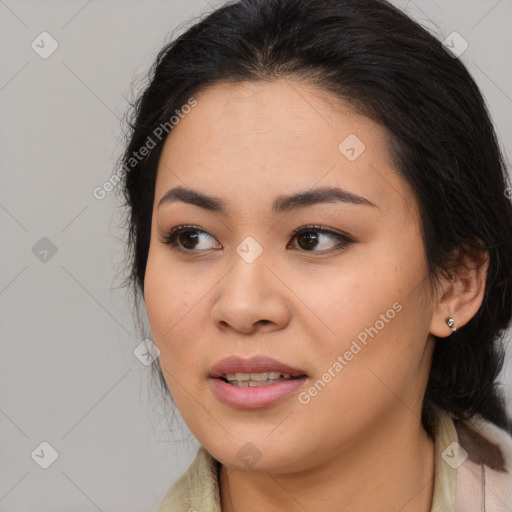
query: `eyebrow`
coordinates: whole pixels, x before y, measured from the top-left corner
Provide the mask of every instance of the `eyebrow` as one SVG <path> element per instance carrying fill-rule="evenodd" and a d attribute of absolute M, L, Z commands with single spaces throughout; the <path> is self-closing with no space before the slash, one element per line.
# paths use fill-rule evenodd
<path fill-rule="evenodd" d="M 317 204 L 339 202 L 360 205 L 365 205 L 378 208 L 375 204 L 363 197 L 342 189 L 336 187 L 332 188 L 319 188 L 289 195 L 282 195 L 277 197 L 273 203 L 272 210 L 275 214 L 280 213 L 288 212 L 295 209 L 303 208 Z M 216 212 L 223 213 L 227 213 L 227 204 L 221 199 L 214 196 L 210 196 L 195 190 L 183 187 L 175 187 L 166 192 L 159 202 L 158 207 L 172 202 L 179 201 L 198 206 L 205 209 Z"/>

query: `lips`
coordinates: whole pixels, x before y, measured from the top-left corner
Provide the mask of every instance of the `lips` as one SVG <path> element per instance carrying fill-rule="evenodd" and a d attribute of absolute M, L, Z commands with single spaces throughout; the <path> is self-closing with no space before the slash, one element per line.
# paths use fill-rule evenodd
<path fill-rule="evenodd" d="M 292 377 L 297 377 L 306 376 L 306 374 L 302 369 L 294 368 L 277 360 L 264 356 L 256 356 L 246 359 L 235 356 L 230 356 L 219 361 L 213 366 L 209 374 L 209 378 L 223 378 L 226 374 L 245 373 L 279 372 L 279 373 L 288 374 Z"/>

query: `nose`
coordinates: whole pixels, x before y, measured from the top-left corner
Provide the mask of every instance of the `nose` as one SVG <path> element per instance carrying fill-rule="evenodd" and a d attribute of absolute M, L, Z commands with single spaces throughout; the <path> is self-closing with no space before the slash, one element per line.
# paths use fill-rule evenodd
<path fill-rule="evenodd" d="M 268 262 L 263 254 L 250 264 L 236 254 L 234 255 L 232 268 L 216 288 L 217 294 L 212 310 L 212 320 L 219 329 L 224 330 L 231 329 L 247 335 L 257 331 L 267 333 L 284 328 L 290 321 L 289 302 L 286 295 L 287 289 L 267 266 Z"/>

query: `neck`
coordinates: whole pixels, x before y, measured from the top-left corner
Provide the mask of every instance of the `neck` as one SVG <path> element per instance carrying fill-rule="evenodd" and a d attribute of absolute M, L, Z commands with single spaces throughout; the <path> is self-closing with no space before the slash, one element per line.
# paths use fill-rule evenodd
<path fill-rule="evenodd" d="M 385 425 L 381 424 L 371 432 L 361 433 L 356 441 L 319 465 L 314 466 L 300 472 L 284 473 L 263 470 L 253 471 L 229 469 L 222 464 L 219 475 L 222 512 L 259 512 L 263 510 L 279 510 L 285 512 L 301 512 L 313 510 L 337 511 L 348 510 L 355 512 L 400 510 L 400 512 L 430 512 L 434 483 L 434 442 L 428 437 L 419 420 L 409 410 L 403 411 L 397 421 L 390 421 Z"/>

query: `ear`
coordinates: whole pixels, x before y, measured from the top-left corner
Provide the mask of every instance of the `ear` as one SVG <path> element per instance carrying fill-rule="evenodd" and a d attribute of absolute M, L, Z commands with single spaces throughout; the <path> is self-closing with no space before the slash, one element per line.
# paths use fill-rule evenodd
<path fill-rule="evenodd" d="M 441 277 L 436 294 L 436 300 L 429 332 L 438 337 L 448 337 L 453 331 L 447 324 L 446 320 L 451 316 L 454 321 L 454 327 L 458 329 L 467 324 L 477 312 L 481 305 L 484 296 L 489 260 L 489 254 L 487 250 L 471 248 L 466 246 L 457 251 L 456 258 L 456 263 L 449 277 Z"/>

